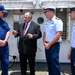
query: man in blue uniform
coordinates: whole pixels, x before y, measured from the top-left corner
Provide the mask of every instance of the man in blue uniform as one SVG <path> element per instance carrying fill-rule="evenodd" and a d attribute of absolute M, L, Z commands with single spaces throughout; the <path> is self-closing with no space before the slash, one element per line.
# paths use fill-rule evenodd
<path fill-rule="evenodd" d="M 71 67 L 72 75 L 75 75 L 75 23 L 74 21 L 71 33 L 71 47 L 68 53 L 68 58 L 71 62 Z M 73 19 L 75 21 L 75 6 L 71 5 L 70 8 L 70 13 L 69 11 L 70 15 L 72 21 Z"/>
<path fill-rule="evenodd" d="M 54 13 L 55 9 L 55 7 L 50 7 L 48 6 L 44 8 L 44 12 L 47 19 L 48 19 L 45 24 L 43 36 L 43 42 L 45 49 L 46 58 L 48 67 L 49 75 L 60 75 L 60 68 L 59 57 L 60 43 L 62 41 L 61 37 L 63 29 L 63 21 L 62 23 L 61 19 L 57 18 Z"/>
<path fill-rule="evenodd" d="M 6 12 L 7 14 L 7 12 L 4 7 L 4 6 L 0 4 L 0 60 L 1 64 L 2 74 L 0 75 L 8 75 L 8 71 L 9 57 L 9 52 L 8 41 L 10 34 L 9 29 L 10 31 L 10 29 L 7 22 L 6 21 L 3 17 Z"/>

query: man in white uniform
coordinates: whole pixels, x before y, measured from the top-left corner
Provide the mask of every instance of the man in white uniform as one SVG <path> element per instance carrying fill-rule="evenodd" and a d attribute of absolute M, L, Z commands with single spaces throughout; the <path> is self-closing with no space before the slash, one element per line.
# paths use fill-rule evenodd
<path fill-rule="evenodd" d="M 71 67 L 72 75 L 75 75 L 75 22 L 74 22 L 71 33 L 71 47 L 68 53 L 68 58 L 71 62 Z M 75 6 L 70 6 L 70 13 L 69 11 L 71 19 L 71 20 L 75 20 Z"/>
<path fill-rule="evenodd" d="M 57 18 L 55 15 L 54 10 L 55 12 L 55 7 L 48 7 L 48 6 L 44 8 L 44 12 L 46 17 L 48 20 L 46 21 L 43 35 L 43 42 L 45 49 L 46 58 L 48 67 L 49 75 L 60 75 L 60 68 L 59 57 L 60 45 L 61 40 L 62 41 L 61 37 L 63 29 L 63 21 L 62 23 L 61 19 Z"/>

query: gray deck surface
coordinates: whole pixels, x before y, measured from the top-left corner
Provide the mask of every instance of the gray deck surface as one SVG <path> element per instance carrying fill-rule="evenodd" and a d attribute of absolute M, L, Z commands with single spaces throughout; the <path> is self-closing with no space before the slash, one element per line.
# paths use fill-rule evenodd
<path fill-rule="evenodd" d="M 46 63 L 36 63 L 36 70 L 35 74 L 38 75 L 48 75 L 47 67 Z M 9 75 L 21 75 L 20 70 L 20 68 L 19 63 L 15 63 L 10 69 L 9 67 L 9 73 L 8 71 Z M 70 64 L 61 64 L 61 75 L 71 75 Z M 29 66 L 27 69 L 27 75 L 31 75 L 29 73 Z M 0 71 L 0 75 L 1 75 L 1 69 Z"/>

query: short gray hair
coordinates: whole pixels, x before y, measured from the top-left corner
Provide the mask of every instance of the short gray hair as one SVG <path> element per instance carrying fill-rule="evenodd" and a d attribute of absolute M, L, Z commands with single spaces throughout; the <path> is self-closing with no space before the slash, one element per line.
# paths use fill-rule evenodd
<path fill-rule="evenodd" d="M 29 12 L 24 13 L 29 15 L 28 16 L 32 18 L 32 14 L 33 13 Z"/>

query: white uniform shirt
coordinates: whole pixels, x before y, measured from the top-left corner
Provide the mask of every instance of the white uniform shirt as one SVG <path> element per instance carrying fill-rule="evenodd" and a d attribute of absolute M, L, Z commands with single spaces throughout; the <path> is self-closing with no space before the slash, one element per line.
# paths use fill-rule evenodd
<path fill-rule="evenodd" d="M 71 47 L 75 48 L 75 23 L 74 23 L 71 33 Z"/>
<path fill-rule="evenodd" d="M 49 42 L 53 39 L 56 34 L 57 31 L 63 31 L 63 22 L 60 20 L 62 19 L 60 19 L 55 16 L 51 19 L 53 20 L 47 20 L 47 22 L 45 24 L 44 31 L 46 34 L 46 36 L 45 41 Z M 61 42 L 62 40 L 60 37 L 59 40 L 56 42 Z"/>

